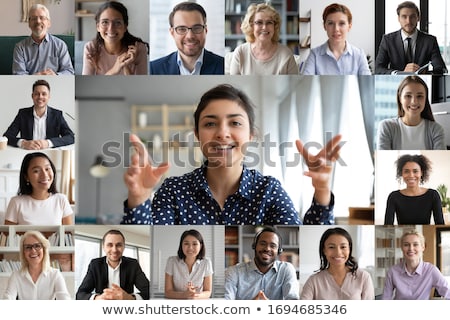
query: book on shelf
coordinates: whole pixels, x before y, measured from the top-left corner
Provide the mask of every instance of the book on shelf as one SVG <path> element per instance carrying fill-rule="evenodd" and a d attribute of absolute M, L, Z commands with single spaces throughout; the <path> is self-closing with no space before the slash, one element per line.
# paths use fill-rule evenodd
<path fill-rule="evenodd" d="M 225 250 L 225 264 L 226 266 L 230 266 L 234 265 L 238 263 L 238 255 L 236 251 L 230 250 Z"/>
<path fill-rule="evenodd" d="M 63 272 L 69 272 L 73 270 L 73 267 L 72 254 L 52 254 L 51 257 L 51 263 L 52 267 L 56 268 Z"/>
<path fill-rule="evenodd" d="M 5 247 L 7 242 L 8 235 L 2 232 L 0 234 L 0 247 Z"/>

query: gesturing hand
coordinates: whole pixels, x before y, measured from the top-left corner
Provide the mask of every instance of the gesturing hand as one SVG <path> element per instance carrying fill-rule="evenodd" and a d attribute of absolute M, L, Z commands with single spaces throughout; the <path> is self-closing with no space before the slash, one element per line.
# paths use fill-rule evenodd
<path fill-rule="evenodd" d="M 328 205 L 330 201 L 330 183 L 331 173 L 333 169 L 333 164 L 339 157 L 339 152 L 342 146 L 340 143 L 342 137 L 339 133 L 331 139 L 316 155 L 310 153 L 301 140 L 296 140 L 296 145 L 299 152 L 303 157 L 309 170 L 303 174 L 312 178 L 312 183 L 315 190 L 314 198 L 322 205 Z"/>
<path fill-rule="evenodd" d="M 149 197 L 154 187 L 169 168 L 168 163 L 164 163 L 154 168 L 150 163 L 149 155 L 145 146 L 136 135 L 130 133 L 130 141 L 135 150 L 134 154 L 131 157 L 131 163 L 124 175 L 124 180 L 128 190 L 128 207 L 133 208 L 145 202 Z"/>

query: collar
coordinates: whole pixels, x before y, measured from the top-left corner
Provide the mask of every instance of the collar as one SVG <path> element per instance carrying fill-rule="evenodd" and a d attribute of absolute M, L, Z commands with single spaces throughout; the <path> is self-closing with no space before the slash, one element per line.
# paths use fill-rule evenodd
<path fill-rule="evenodd" d="M 43 119 L 41 118 L 46 118 L 48 113 L 48 106 L 46 106 L 44 114 L 40 117 L 38 116 L 34 107 L 33 105 L 33 114 L 34 118 Z"/>
<path fill-rule="evenodd" d="M 202 191 L 207 192 L 205 193 L 211 194 L 206 178 L 206 174 L 207 166 L 208 162 L 206 160 L 201 167 L 193 171 L 193 175 L 189 184 L 193 186 L 193 190 L 197 192 Z M 253 187 L 253 181 L 251 172 L 244 163 L 239 185 L 239 187 L 236 193 L 242 197 L 247 199 L 251 199 L 251 195 Z"/>
<path fill-rule="evenodd" d="M 330 49 L 328 45 L 328 41 L 324 43 L 324 44 L 320 49 L 320 53 L 321 55 L 325 55 L 334 56 Z M 345 49 L 342 54 L 342 56 L 349 54 L 349 55 L 353 55 L 353 50 L 351 45 L 346 41 L 346 44 Z"/>
<path fill-rule="evenodd" d="M 185 67 L 180 55 L 179 51 L 177 51 L 177 57 L 176 55 L 177 64 L 180 69 L 180 74 L 200 74 L 200 70 L 203 64 L 204 50 L 204 48 L 203 48 L 200 55 L 199 56 L 196 61 L 195 64 L 194 70 L 192 72 L 190 71 Z"/>
<path fill-rule="evenodd" d="M 113 268 L 111 269 L 116 270 L 120 268 L 122 262 L 122 258 L 120 259 L 119 264 L 115 268 L 110 265 L 109 262 L 108 258 L 106 256 L 106 261 L 108 268 Z"/>
<path fill-rule="evenodd" d="M 405 41 L 407 37 L 410 37 L 414 43 L 417 39 L 418 34 L 418 30 L 417 27 L 412 35 L 410 35 L 406 34 L 403 30 L 400 30 L 402 39 L 402 41 Z"/>
<path fill-rule="evenodd" d="M 258 268 L 253 258 L 252 260 L 248 262 L 248 267 L 249 265 L 250 270 L 254 271 L 260 274 L 263 274 Z M 279 260 L 275 260 L 272 266 L 265 274 L 266 274 L 272 270 L 276 273 L 278 272 L 279 266 L 280 261 Z"/>
<path fill-rule="evenodd" d="M 30 34 L 30 38 L 33 43 L 34 44 L 38 45 L 44 42 L 48 42 L 49 40 L 49 34 L 48 31 L 45 35 L 44 39 L 39 43 L 35 41 L 31 35 Z"/>
<path fill-rule="evenodd" d="M 420 275 L 423 274 L 424 267 L 424 263 L 423 260 L 421 260 L 415 271 L 412 273 L 409 272 L 406 267 L 406 263 L 404 261 L 403 264 L 403 270 L 405 274 L 412 275 L 416 274 Z"/>

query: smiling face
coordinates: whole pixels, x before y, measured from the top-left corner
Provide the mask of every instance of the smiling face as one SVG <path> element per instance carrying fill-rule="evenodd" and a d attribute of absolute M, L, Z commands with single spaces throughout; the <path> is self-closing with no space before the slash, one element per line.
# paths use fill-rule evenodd
<path fill-rule="evenodd" d="M 178 34 L 175 30 L 176 27 L 182 26 L 190 28 L 197 25 L 205 25 L 206 23 L 203 19 L 202 14 L 198 11 L 186 11 L 180 10 L 174 13 L 173 20 L 173 27 L 170 28 L 170 32 L 180 53 L 182 57 L 196 58 L 199 57 L 205 45 L 206 39 L 207 30 L 206 25 L 203 31 L 197 34 L 190 30 L 185 34 L 183 35 Z"/>
<path fill-rule="evenodd" d="M 107 261 L 114 266 L 116 266 L 120 261 L 122 256 L 125 249 L 125 245 L 123 237 L 119 234 L 107 234 L 105 237 L 103 245 L 103 250 L 107 258 Z"/>
<path fill-rule="evenodd" d="M 122 14 L 118 11 L 111 8 L 106 8 L 100 15 L 97 24 L 96 23 L 97 30 L 104 41 L 109 44 L 116 44 L 120 42 L 124 35 L 127 29 L 127 27 L 124 22 Z"/>
<path fill-rule="evenodd" d="M 195 259 L 199 253 L 201 249 L 201 244 L 199 240 L 195 237 L 191 235 L 187 235 L 183 240 L 182 245 L 182 250 L 184 254 L 187 258 L 191 258 Z"/>
<path fill-rule="evenodd" d="M 42 191 L 48 191 L 53 182 L 54 174 L 53 170 L 50 163 L 47 158 L 41 157 L 35 157 L 30 161 L 25 178 L 30 183 L 32 187 L 33 193 L 36 193 Z"/>
<path fill-rule="evenodd" d="M 400 24 L 401 28 L 406 34 L 411 35 L 415 30 L 417 26 L 417 24 L 420 18 L 415 9 L 411 8 L 402 8 L 399 12 L 398 16 L 398 20 Z"/>
<path fill-rule="evenodd" d="M 271 41 L 274 35 L 275 29 L 275 22 L 273 18 L 270 13 L 264 11 L 260 11 L 255 14 L 253 21 L 253 34 L 255 38 L 255 41 Z"/>
<path fill-rule="evenodd" d="M 35 87 L 32 93 L 32 98 L 34 106 L 35 109 L 38 114 L 41 112 L 43 113 L 44 112 L 50 98 L 50 92 L 47 86 L 43 85 L 40 85 Z"/>
<path fill-rule="evenodd" d="M 403 238 L 402 244 L 401 242 L 401 247 L 403 254 L 403 256 L 406 262 L 416 262 L 421 260 L 425 249 L 425 245 L 421 242 L 420 238 L 416 235 L 408 235 Z"/>
<path fill-rule="evenodd" d="M 265 231 L 260 234 L 256 243 L 255 248 L 255 261 L 257 266 L 265 268 L 270 267 L 275 261 L 278 254 L 279 243 L 279 239 L 276 233 L 268 231 Z"/>
<path fill-rule="evenodd" d="M 36 237 L 32 236 L 28 236 L 24 241 L 23 244 L 24 256 L 29 266 L 33 266 L 41 264 L 44 257 L 44 251 L 43 246 Z"/>
<path fill-rule="evenodd" d="M 406 162 L 402 169 L 402 178 L 408 188 L 414 188 L 418 187 L 421 181 L 422 175 L 422 173 L 421 168 L 419 164 L 415 162 Z"/>
<path fill-rule="evenodd" d="M 405 116 L 410 119 L 419 119 L 421 116 L 421 114 L 425 107 L 427 96 L 426 90 L 422 84 L 418 83 L 410 83 L 405 86 L 401 92 L 399 99 L 404 115 Z"/>
<path fill-rule="evenodd" d="M 323 253 L 329 263 L 329 267 L 345 267 L 345 264 L 349 258 L 350 252 L 350 246 L 348 240 L 344 236 L 336 234 L 332 234 L 324 241 Z"/>
<path fill-rule="evenodd" d="M 202 152 L 207 159 L 209 166 L 218 167 L 231 167 L 236 165 L 240 165 L 243 160 L 247 143 L 252 139 L 250 132 L 249 118 L 246 112 L 237 102 L 224 99 L 213 100 L 204 108 L 199 117 L 197 137 L 201 145 Z"/>
<path fill-rule="evenodd" d="M 347 35 L 350 30 L 352 25 L 349 22 L 347 15 L 341 12 L 336 12 L 328 15 L 324 23 L 324 28 L 327 34 L 329 41 L 334 42 L 341 42 L 346 40 Z"/>
<path fill-rule="evenodd" d="M 36 40 L 42 40 L 45 36 L 47 32 L 51 25 L 51 23 L 46 11 L 42 8 L 38 8 L 31 11 L 30 10 L 29 21 L 29 28 L 31 29 L 32 33 L 32 37 Z"/>

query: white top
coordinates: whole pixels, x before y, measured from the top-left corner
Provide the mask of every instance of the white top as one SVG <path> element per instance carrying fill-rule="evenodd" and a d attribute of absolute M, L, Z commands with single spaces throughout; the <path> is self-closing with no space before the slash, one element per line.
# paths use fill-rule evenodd
<path fill-rule="evenodd" d="M 27 270 L 24 272 L 17 270 L 12 273 L 9 279 L 7 288 L 2 299 L 9 300 L 16 300 L 17 297 L 20 300 L 71 300 L 66 284 L 61 272 L 57 269 L 51 267 L 48 271 L 42 272 L 35 283 L 32 280 L 31 276 Z"/>
<path fill-rule="evenodd" d="M 205 257 L 201 260 L 197 259 L 192 268 L 191 274 L 186 264 L 183 260 L 178 258 L 178 256 L 172 256 L 168 258 L 165 270 L 165 272 L 173 277 L 173 286 L 175 291 L 186 291 L 186 286 L 188 282 L 192 282 L 194 286 L 198 288 L 198 292 L 203 292 L 203 284 L 204 278 L 213 274 L 212 264 L 210 259 Z"/>
<path fill-rule="evenodd" d="M 331 274 L 326 269 L 310 276 L 304 286 L 300 298 L 302 300 L 372 300 L 375 298 L 375 294 L 372 280 L 370 274 L 366 271 L 358 268 L 354 277 L 351 272 L 347 273 L 342 286 L 338 285 Z"/>
<path fill-rule="evenodd" d="M 426 150 L 427 148 L 425 144 L 425 122 L 421 121 L 417 126 L 409 126 L 403 123 L 403 121 L 399 121 L 400 125 L 401 139 L 402 150 Z"/>
<path fill-rule="evenodd" d="M 60 193 L 51 194 L 50 197 L 44 200 L 38 200 L 34 199 L 29 195 L 21 195 L 12 197 L 8 205 L 6 212 L 5 219 L 17 224 L 22 225 L 62 225 L 62 218 L 72 215 L 73 211 L 67 198 L 64 194 Z"/>
<path fill-rule="evenodd" d="M 259 60 L 253 55 L 250 43 L 247 42 L 238 46 L 233 52 L 230 64 L 230 75 L 268 75 L 291 74 L 299 74 L 299 69 L 294 57 L 293 53 L 290 48 L 282 44 L 278 44 L 277 50 L 271 58 L 267 60 Z"/>

